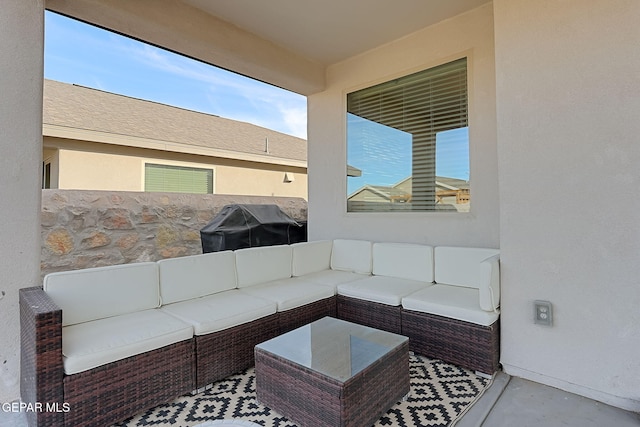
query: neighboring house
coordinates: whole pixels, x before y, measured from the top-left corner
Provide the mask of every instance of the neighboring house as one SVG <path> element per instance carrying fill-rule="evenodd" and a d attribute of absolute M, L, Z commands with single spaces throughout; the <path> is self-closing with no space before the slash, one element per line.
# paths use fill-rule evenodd
<path fill-rule="evenodd" d="M 41 160 L 44 7 L 307 96 L 308 108 L 309 240 L 344 238 L 457 246 L 501 248 L 501 362 L 504 372 L 640 412 L 640 262 L 640 200 L 635 193 L 640 184 L 640 119 L 639 53 L 640 0 L 492 0 L 404 1 L 338 0 L 310 1 L 104 0 L 3 0 L 0 18 L 0 178 L 4 208 L 0 225 L 3 286 L 0 293 L 0 401 L 11 402 L 20 397 L 18 288 L 38 285 L 41 247 L 41 194 L 36 170 Z M 440 66 L 463 57 L 467 58 L 469 171 L 474 203 L 469 213 L 348 213 L 346 208 L 347 94 Z M 534 323 L 535 300 L 552 301 L 554 326 L 547 327 Z M 612 209 L 595 203 L 615 189 L 625 201 Z M 140 138 L 157 149 L 151 151 L 166 157 L 168 143 Z M 256 156 L 265 137 L 258 135 Z M 121 146 L 103 143 L 113 151 Z M 188 163 L 199 157 L 188 154 Z"/>
<path fill-rule="evenodd" d="M 365 185 L 348 196 L 349 212 L 376 210 L 409 210 L 410 206 L 412 190 L 412 177 L 407 177 L 396 184 L 389 186 Z M 470 189 L 469 182 L 461 179 L 445 177 L 436 177 L 435 184 L 435 197 L 437 210 L 455 210 L 459 212 L 469 212 L 470 200 Z M 371 208 L 375 204 L 375 209 Z"/>
<path fill-rule="evenodd" d="M 290 196 L 307 198 L 306 140 L 247 123 L 84 87 L 45 79 L 44 86 L 43 129 L 43 188 L 130 191 L 161 191 L 271 196 Z"/>

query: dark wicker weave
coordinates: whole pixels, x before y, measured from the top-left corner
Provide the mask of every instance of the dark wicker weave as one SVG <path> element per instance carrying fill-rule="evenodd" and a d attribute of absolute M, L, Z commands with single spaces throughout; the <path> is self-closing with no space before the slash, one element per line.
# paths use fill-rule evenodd
<path fill-rule="evenodd" d="M 62 312 L 40 287 L 19 289 L 19 295 L 21 330 L 21 396 L 23 402 L 33 404 L 37 403 L 62 405 L 64 401 L 63 387 L 62 330 Z M 28 411 L 27 415 L 29 426 L 54 426 L 58 427 L 64 425 L 64 412 L 38 412 Z"/>
<path fill-rule="evenodd" d="M 199 336 L 196 336 L 196 386 L 200 388 L 238 372 L 246 369 L 254 365 L 254 346 L 278 335 L 279 327 L 279 317 L 278 313 L 221 331 Z"/>
<path fill-rule="evenodd" d="M 32 403 L 53 404 L 59 411 L 28 412 L 29 426 L 73 427 L 84 426 L 109 426 L 143 410 L 195 389 L 194 339 L 190 339 L 99 367 L 91 370 L 68 376 L 64 375 L 62 353 L 62 320 L 61 311 L 40 287 L 20 289 L 21 335 L 22 339 L 21 354 L 22 367 L 21 392 L 23 401 Z M 68 405 L 69 412 L 64 412 L 64 404 Z"/>
<path fill-rule="evenodd" d="M 65 402 L 69 403 L 71 410 L 65 416 L 65 426 L 108 426 L 140 412 L 145 409 L 167 402 L 194 389 L 194 340 L 189 339 L 151 351 L 69 376 L 64 377 Z"/>
<path fill-rule="evenodd" d="M 336 317 L 336 296 L 321 300 L 299 307 L 285 311 L 279 312 L 279 324 L 280 334 L 282 334 L 327 316 Z"/>
<path fill-rule="evenodd" d="M 257 401 L 278 411 L 301 427 L 357 427 L 370 426 L 398 401 L 409 392 L 409 366 L 408 343 L 404 343 L 344 383 L 331 378 L 256 348 L 256 383 Z"/>
<path fill-rule="evenodd" d="M 489 326 L 484 326 L 431 314 L 407 310 L 402 310 L 402 334 L 410 338 L 410 349 L 416 353 L 448 362 L 473 370 L 491 375 L 499 369 L 499 335 L 499 320 Z"/>
<path fill-rule="evenodd" d="M 401 306 L 394 306 L 338 295 L 337 298 L 337 317 L 340 319 L 394 333 L 398 334 L 402 334 L 401 311 Z"/>

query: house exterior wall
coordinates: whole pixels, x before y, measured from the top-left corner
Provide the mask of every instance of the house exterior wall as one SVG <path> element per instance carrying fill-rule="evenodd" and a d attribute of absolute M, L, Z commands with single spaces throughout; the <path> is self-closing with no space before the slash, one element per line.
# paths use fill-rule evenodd
<path fill-rule="evenodd" d="M 59 162 L 59 151 L 55 149 L 51 149 L 43 148 L 43 164 L 50 163 L 50 179 L 49 188 L 58 188 L 59 186 L 58 180 L 59 172 L 58 168 Z"/>
<path fill-rule="evenodd" d="M 143 177 L 141 171 L 141 159 L 125 155 L 59 149 L 59 160 L 58 167 L 59 171 L 57 188 L 62 189 L 93 190 L 134 191 L 143 191 Z"/>
<path fill-rule="evenodd" d="M 373 193 L 371 190 L 365 189 L 353 195 L 349 200 L 356 201 L 378 202 L 381 203 L 390 203 L 390 200 L 384 198 L 378 194 Z"/>
<path fill-rule="evenodd" d="M 122 146 L 74 141 L 59 138 L 45 137 L 44 144 L 48 147 L 56 147 L 58 154 L 58 160 L 53 169 L 59 172 L 51 181 L 59 184 L 54 188 L 67 189 L 124 191 L 144 191 L 145 163 L 166 164 L 199 168 L 214 169 L 214 194 L 225 194 L 296 197 L 307 198 L 307 178 L 305 169 L 289 166 L 270 165 L 193 155 L 173 153 Z M 284 178 L 285 172 L 294 177 L 293 182 L 285 182 Z"/>
<path fill-rule="evenodd" d="M 640 153 L 638 147 L 640 98 L 637 83 L 640 4 L 635 0 L 496 0 L 491 4 L 443 22 L 329 68 L 327 89 L 309 98 L 310 238 L 345 237 L 500 247 L 502 260 L 502 361 L 507 372 L 638 411 L 640 295 L 638 289 L 640 241 L 638 188 Z M 453 59 L 463 52 L 470 52 L 471 191 L 474 198 L 470 214 L 346 214 L 344 93 Z M 0 401 L 7 402 L 19 397 L 17 289 L 37 283 L 39 272 L 40 179 L 37 173 L 41 160 L 41 111 L 43 32 L 43 1 L 5 0 L 0 18 L 0 70 L 0 128 L 2 203 L 11 203 L 0 225 L 3 284 L 0 289 Z M 118 3 L 135 10 L 108 10 L 115 2 L 47 0 L 48 6 L 82 10 L 78 17 L 100 23 L 100 16 L 121 31 L 136 29 L 137 36 L 183 52 L 208 59 L 223 65 L 286 87 L 293 78 L 300 93 L 313 92 L 323 78 L 283 52 L 274 55 L 253 39 L 243 38 L 245 49 L 238 55 L 231 46 L 215 49 L 215 40 L 234 34 L 227 26 L 207 39 L 201 31 L 189 31 L 190 19 L 161 21 L 157 14 L 144 14 L 156 8 L 157 0 Z M 554 303 L 555 326 L 546 329 L 532 324 L 532 299 L 546 299 Z M 597 204 L 613 191 L 618 191 L 623 205 Z M 258 71 L 266 69 L 275 66 L 272 77 Z M 213 28 L 200 22 L 191 28 Z M 256 53 L 255 63 L 246 59 Z M 314 74 L 310 83 L 303 76 Z"/>
<path fill-rule="evenodd" d="M 640 134 L 640 83 L 639 77 L 640 3 L 636 0 L 538 0 L 494 0 L 496 55 L 498 145 L 500 180 L 500 239 L 502 274 L 502 362 L 506 372 L 639 412 L 640 408 L 640 264 L 640 199 L 636 194 L 640 184 L 640 148 L 637 141 Z M 533 323 L 533 300 L 550 300 L 554 309 L 554 327 L 542 327 Z M 613 193 L 617 202 L 610 203 L 605 196 Z"/>
<path fill-rule="evenodd" d="M 2 208 L 0 259 L 0 275 L 2 279 L 0 286 L 0 377 L 0 402 L 9 402 L 19 398 L 19 335 L 18 289 L 38 284 L 40 263 L 39 257 L 40 249 L 39 221 L 40 215 L 40 176 L 42 157 L 41 145 L 44 19 L 44 5 L 42 0 L 25 1 L 21 0 L 7 0 L 2 2 L 2 12 L 0 16 L 0 100 L 0 181 L 0 201 Z"/>
<path fill-rule="evenodd" d="M 250 169 L 240 167 L 228 166 L 220 166 L 215 169 L 217 174 L 215 178 L 215 194 L 231 194 L 276 196 L 299 197 L 306 200 L 308 198 L 307 191 L 307 178 L 306 169 L 286 168 L 278 170 Z M 285 182 L 285 171 L 289 179 L 293 178 L 292 182 Z"/>
<path fill-rule="evenodd" d="M 327 90 L 308 97 L 309 234 L 311 239 L 343 237 L 387 241 L 402 241 L 440 245 L 462 245 L 499 247 L 499 218 L 495 104 L 495 83 L 492 6 L 488 4 L 456 17 L 442 22 L 366 53 L 330 67 L 327 74 Z M 470 213 L 419 212 L 385 213 L 346 213 L 346 93 L 454 60 L 468 55 L 470 143 L 470 174 L 471 192 L 474 196 Z"/>

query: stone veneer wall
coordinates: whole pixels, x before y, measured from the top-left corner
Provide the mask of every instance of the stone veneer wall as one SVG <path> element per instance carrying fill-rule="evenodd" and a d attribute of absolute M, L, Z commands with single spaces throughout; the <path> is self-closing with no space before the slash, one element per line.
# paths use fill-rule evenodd
<path fill-rule="evenodd" d="M 137 262 L 150 261 L 202 253 L 199 230 L 207 224 L 225 205 L 237 203 L 246 204 L 276 204 L 287 214 L 297 220 L 307 220 L 307 202 L 302 198 L 168 193 L 61 190 L 43 190 L 41 226 L 42 237 L 41 270 L 42 277 L 51 272 Z"/>

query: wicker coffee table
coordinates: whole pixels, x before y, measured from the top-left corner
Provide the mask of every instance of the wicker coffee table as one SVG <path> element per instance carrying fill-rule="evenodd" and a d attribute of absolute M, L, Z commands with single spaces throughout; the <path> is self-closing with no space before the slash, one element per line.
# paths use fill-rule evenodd
<path fill-rule="evenodd" d="M 408 338 L 403 336 L 328 317 L 321 319 L 258 345 L 255 349 L 255 367 L 257 400 L 285 416 L 301 427 L 361 427 L 370 426 L 409 392 L 409 363 Z"/>

